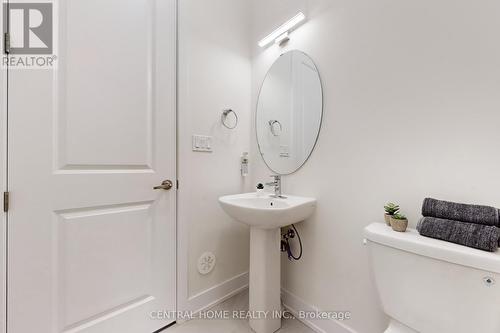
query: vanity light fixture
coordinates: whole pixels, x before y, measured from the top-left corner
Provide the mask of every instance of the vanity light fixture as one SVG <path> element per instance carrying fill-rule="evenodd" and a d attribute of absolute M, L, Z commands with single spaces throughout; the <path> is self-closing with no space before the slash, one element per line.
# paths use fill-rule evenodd
<path fill-rule="evenodd" d="M 288 33 L 295 27 L 300 23 L 304 21 L 306 17 L 301 11 L 299 13 L 279 27 L 267 36 L 257 43 L 260 47 L 264 47 L 274 41 L 278 44 L 282 43 L 288 39 Z"/>
<path fill-rule="evenodd" d="M 289 34 L 290 33 L 286 32 L 285 33 L 281 35 L 275 39 L 275 44 L 280 45 L 284 44 L 285 43 L 290 40 L 289 35 Z"/>

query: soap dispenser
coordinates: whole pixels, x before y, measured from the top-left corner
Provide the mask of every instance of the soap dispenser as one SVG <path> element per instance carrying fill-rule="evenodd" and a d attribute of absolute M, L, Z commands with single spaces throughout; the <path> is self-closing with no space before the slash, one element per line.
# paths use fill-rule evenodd
<path fill-rule="evenodd" d="M 248 175 L 249 169 L 249 163 L 248 152 L 244 152 L 241 157 L 241 174 L 244 178 L 245 177 Z"/>
<path fill-rule="evenodd" d="M 256 193 L 257 197 L 260 197 L 264 195 L 265 194 L 264 185 L 262 183 L 258 183 L 256 187 Z"/>

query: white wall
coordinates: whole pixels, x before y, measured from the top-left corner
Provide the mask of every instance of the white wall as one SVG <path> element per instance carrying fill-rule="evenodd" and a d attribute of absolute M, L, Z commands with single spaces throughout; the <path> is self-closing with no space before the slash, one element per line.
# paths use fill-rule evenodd
<path fill-rule="evenodd" d="M 179 309 L 197 309 L 245 283 L 249 257 L 249 234 L 247 228 L 233 221 L 220 209 L 217 199 L 221 195 L 239 193 L 245 190 L 248 185 L 240 175 L 240 155 L 250 149 L 251 61 L 251 51 L 249 43 L 249 0 L 215 0 L 207 1 L 195 0 L 180 0 L 179 5 L 179 104 L 178 108 L 179 124 L 179 143 L 178 156 L 180 185 L 178 215 L 180 255 L 187 255 L 187 267 L 181 259 L 179 263 Z M 191 152 L 191 134 L 213 135 L 213 153 Z M 214 271 L 205 276 L 199 274 L 196 267 L 198 258 L 204 251 L 212 251 L 217 257 L 217 264 Z M 238 114 L 240 122 L 236 130 L 231 131 L 223 127 L 220 122 L 221 111 L 226 108 L 233 108 Z M 223 283 L 236 277 L 231 283 Z"/>
<path fill-rule="evenodd" d="M 351 310 L 354 318 L 344 323 L 359 333 L 377 333 L 383 331 L 386 320 L 380 308 L 374 287 L 370 280 L 366 251 L 362 244 L 362 228 L 373 221 L 382 221 L 382 205 L 389 200 L 399 202 L 413 225 L 417 220 L 423 198 L 427 196 L 500 206 L 500 155 L 498 151 L 500 136 L 500 2 L 492 0 L 477 2 L 462 0 L 430 0 L 416 1 L 384 0 L 377 1 L 327 0 L 254 0 L 253 31 L 254 57 L 253 61 L 252 110 L 256 104 L 258 90 L 266 71 L 282 51 L 299 48 L 309 54 L 317 64 L 324 84 L 324 120 L 318 146 L 306 166 L 293 175 L 284 178 L 284 193 L 318 197 L 319 202 L 316 216 L 298 226 L 304 243 L 304 257 L 300 262 L 284 263 L 283 287 L 302 300 L 323 310 Z M 290 43 L 283 49 L 273 46 L 263 50 L 256 46 L 258 40 L 301 9 L 310 20 L 292 34 Z M 267 180 L 270 171 L 255 157 L 256 180 Z M 252 139 L 254 156 L 258 156 L 255 139 Z"/>

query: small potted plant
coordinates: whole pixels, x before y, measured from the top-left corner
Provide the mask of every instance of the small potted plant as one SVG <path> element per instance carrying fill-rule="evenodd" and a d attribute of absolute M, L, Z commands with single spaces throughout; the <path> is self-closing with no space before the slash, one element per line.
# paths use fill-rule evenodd
<path fill-rule="evenodd" d="M 405 232 L 407 228 L 408 224 L 408 220 L 406 216 L 400 213 L 395 213 L 397 214 L 392 215 L 390 221 L 391 226 L 394 231 L 403 232 Z"/>
<path fill-rule="evenodd" d="M 399 211 L 399 206 L 391 202 L 388 202 L 384 207 L 385 213 L 384 218 L 387 225 L 389 226 L 391 225 L 390 220 L 391 222 L 391 217 Z"/>

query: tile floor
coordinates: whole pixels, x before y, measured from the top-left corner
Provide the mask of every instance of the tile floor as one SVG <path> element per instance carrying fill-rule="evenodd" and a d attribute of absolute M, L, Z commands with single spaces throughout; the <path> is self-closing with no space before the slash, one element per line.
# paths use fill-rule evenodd
<path fill-rule="evenodd" d="M 197 319 L 195 320 L 191 320 L 184 323 L 175 325 L 161 332 L 164 333 L 254 333 L 249 326 L 248 321 L 235 319 L 227 320 L 209 320 Z M 212 310 L 247 311 L 248 309 L 248 290 L 227 300 L 211 309 Z M 313 333 L 315 332 L 295 319 L 287 319 L 282 321 L 282 328 L 276 333 Z"/>

